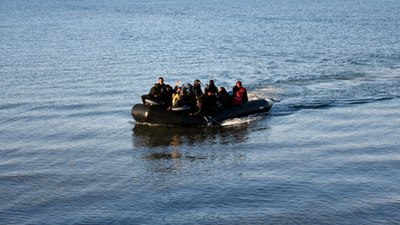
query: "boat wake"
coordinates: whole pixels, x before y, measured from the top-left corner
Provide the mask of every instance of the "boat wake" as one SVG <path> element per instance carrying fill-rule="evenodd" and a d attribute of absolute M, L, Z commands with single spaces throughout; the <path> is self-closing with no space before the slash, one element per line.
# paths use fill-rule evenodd
<path fill-rule="evenodd" d="M 229 119 L 224 121 L 219 125 L 226 127 L 238 126 L 245 125 L 249 124 L 256 121 L 260 119 L 260 116 L 256 117 L 250 117 L 251 116 L 247 117 L 239 118 Z"/>

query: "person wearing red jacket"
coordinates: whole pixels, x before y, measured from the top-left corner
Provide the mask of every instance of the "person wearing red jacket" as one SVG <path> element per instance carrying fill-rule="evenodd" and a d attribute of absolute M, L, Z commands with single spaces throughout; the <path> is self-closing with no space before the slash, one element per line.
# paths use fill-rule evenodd
<path fill-rule="evenodd" d="M 247 102 L 248 100 L 247 92 L 246 88 L 243 87 L 241 81 L 237 81 L 235 86 L 233 88 L 233 97 L 232 104 L 235 105 L 239 105 Z"/>

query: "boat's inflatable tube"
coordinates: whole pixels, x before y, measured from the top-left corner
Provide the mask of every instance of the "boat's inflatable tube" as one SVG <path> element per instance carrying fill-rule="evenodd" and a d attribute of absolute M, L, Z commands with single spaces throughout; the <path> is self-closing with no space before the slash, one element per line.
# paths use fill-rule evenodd
<path fill-rule="evenodd" d="M 159 124 L 181 125 L 186 126 L 193 126 L 214 124 L 218 124 L 227 119 L 242 117 L 247 116 L 253 114 L 264 112 L 268 112 L 272 106 L 272 101 L 264 99 L 259 99 L 253 100 L 241 105 L 228 107 L 210 114 L 206 116 L 193 116 L 171 110 L 169 111 L 164 108 L 158 106 L 154 106 L 139 104 L 133 105 L 131 112 L 134 119 L 138 122 L 144 123 Z"/>

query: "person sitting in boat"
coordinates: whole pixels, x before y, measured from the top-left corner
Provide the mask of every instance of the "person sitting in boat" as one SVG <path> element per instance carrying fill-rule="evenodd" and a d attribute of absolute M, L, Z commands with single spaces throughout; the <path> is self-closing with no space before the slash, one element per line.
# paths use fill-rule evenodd
<path fill-rule="evenodd" d="M 194 97 L 194 92 L 193 87 L 190 83 L 186 83 L 188 84 L 184 85 L 184 87 L 187 91 L 187 92 L 190 97 Z"/>
<path fill-rule="evenodd" d="M 197 79 L 194 80 L 193 88 L 193 92 L 196 98 L 204 94 L 203 93 L 201 86 L 201 81 Z"/>
<path fill-rule="evenodd" d="M 218 90 L 218 88 L 216 92 L 215 93 L 213 89 L 208 89 L 206 93 L 207 93 L 205 108 L 207 113 L 211 113 L 216 111 L 220 109 L 222 105 L 218 100 L 217 94 Z"/>
<path fill-rule="evenodd" d="M 172 88 L 169 89 L 167 86 L 169 86 L 164 83 L 164 79 L 163 77 L 159 77 L 158 82 L 154 84 L 150 91 L 147 95 L 143 95 L 141 96 L 143 104 L 158 105 L 165 105 L 165 101 L 167 100 L 168 96 L 168 94 L 170 99 L 172 95 Z M 169 91 L 171 94 L 169 96 Z"/>
<path fill-rule="evenodd" d="M 246 88 L 243 87 L 241 81 L 237 81 L 235 86 L 233 88 L 233 97 L 232 104 L 235 105 L 239 105 L 248 102 L 248 97 Z"/>
<path fill-rule="evenodd" d="M 178 93 L 174 95 L 173 103 L 172 107 L 169 108 L 169 110 L 184 112 L 190 112 L 193 108 L 194 103 L 193 102 L 193 97 L 189 95 L 190 90 L 185 86 L 182 86 L 182 88 L 178 88 L 179 92 L 179 95 Z"/>
<path fill-rule="evenodd" d="M 190 103 L 190 98 L 188 94 L 188 92 L 186 88 L 182 88 L 179 94 L 179 99 L 176 100 L 178 101 L 176 101 L 174 106 L 182 106 L 189 105 Z"/>
<path fill-rule="evenodd" d="M 195 112 L 190 114 L 190 115 L 195 116 L 199 116 L 204 115 L 205 109 L 206 100 L 206 96 L 207 95 L 203 94 L 199 96 L 197 96 L 196 103 L 196 110 Z"/>
<path fill-rule="evenodd" d="M 180 95 L 181 97 L 180 93 L 182 89 L 179 85 L 178 87 L 179 84 L 178 81 L 174 89 L 174 93 L 172 95 L 172 106 L 177 106 L 179 99 L 180 101 Z"/>
<path fill-rule="evenodd" d="M 207 93 L 207 108 L 209 112 L 214 111 L 218 109 L 221 105 L 218 100 L 218 95 L 217 97 L 218 91 L 218 89 L 216 85 L 215 84 L 214 80 L 209 80 L 209 82 L 206 87 L 205 90 L 206 95 Z"/>
<path fill-rule="evenodd" d="M 161 100 L 164 105 L 164 107 L 170 107 L 172 104 L 172 98 L 174 91 L 172 87 L 169 85 L 167 84 L 166 83 L 164 88 L 162 88 L 161 95 Z"/>
<path fill-rule="evenodd" d="M 197 100 L 197 105 L 196 103 L 197 111 L 192 114 L 194 116 L 201 115 L 201 116 L 209 114 L 218 110 L 221 109 L 221 103 L 219 103 L 217 96 L 213 91 L 207 91 L 206 93 L 200 96 L 199 97 Z"/>
<path fill-rule="evenodd" d="M 222 107 L 230 106 L 229 105 L 232 99 L 228 92 L 227 91 L 224 87 L 219 87 L 218 94 L 217 92 L 218 101 L 221 103 Z"/>
<path fill-rule="evenodd" d="M 196 105 L 196 101 L 197 101 L 193 86 L 189 83 L 188 82 L 185 86 L 185 87 L 187 90 L 189 98 L 189 106 L 192 108 L 190 109 L 195 109 Z"/>
<path fill-rule="evenodd" d="M 218 89 L 215 84 L 214 81 L 215 80 L 210 80 L 205 89 L 205 93 L 211 92 L 215 94 L 219 93 L 218 92 Z"/>

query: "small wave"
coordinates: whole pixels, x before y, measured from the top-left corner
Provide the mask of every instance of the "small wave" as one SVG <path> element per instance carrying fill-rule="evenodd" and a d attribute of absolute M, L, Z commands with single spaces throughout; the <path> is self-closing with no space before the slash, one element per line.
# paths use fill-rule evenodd
<path fill-rule="evenodd" d="M 244 124 L 248 124 L 253 122 L 260 118 L 258 117 L 246 117 L 242 118 L 238 118 L 230 119 L 226 120 L 221 123 L 221 126 L 239 126 Z"/>
<path fill-rule="evenodd" d="M 325 109 L 335 107 L 345 107 L 353 105 L 373 103 L 374 102 L 385 101 L 400 98 L 400 96 L 388 96 L 384 97 L 374 97 L 366 98 L 344 99 L 311 99 L 299 100 L 299 102 L 289 102 L 284 100 L 280 103 L 276 104 L 271 112 L 275 116 L 282 116 L 289 115 L 297 111 L 308 109 Z"/>
<path fill-rule="evenodd" d="M 400 98 L 400 96 L 388 96 L 386 97 L 375 97 L 373 98 L 357 99 L 343 100 L 342 102 L 345 104 L 353 105 L 354 104 L 363 104 L 375 102 L 390 100 L 398 98 Z"/>
<path fill-rule="evenodd" d="M 6 104 L 0 105 L 0 110 L 6 110 L 13 109 L 21 107 L 28 105 L 28 103 L 10 103 Z"/>
<path fill-rule="evenodd" d="M 303 104 L 298 105 L 294 105 L 291 107 L 295 110 L 308 109 L 320 109 L 327 108 L 335 106 L 335 102 L 333 101 L 327 101 L 325 102 L 324 100 L 318 101 L 320 100 L 313 100 L 315 101 L 305 102 L 301 103 Z"/>
<path fill-rule="evenodd" d="M 96 107 L 100 105 L 100 103 L 69 103 L 71 104 L 63 103 L 49 102 L 45 102 L 43 103 L 38 105 L 31 108 L 32 111 L 42 110 L 44 111 L 51 110 L 68 111 L 81 109 L 85 109 L 92 108 Z"/>

